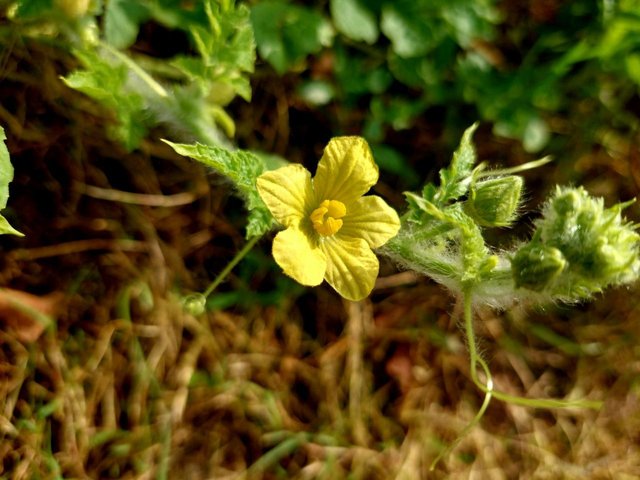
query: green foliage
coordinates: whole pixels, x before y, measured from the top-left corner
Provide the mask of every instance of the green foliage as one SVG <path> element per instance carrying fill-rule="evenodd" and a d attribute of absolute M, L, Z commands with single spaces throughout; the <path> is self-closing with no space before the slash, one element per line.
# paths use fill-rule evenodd
<path fill-rule="evenodd" d="M 204 164 L 230 179 L 235 185 L 239 194 L 244 200 L 249 213 L 246 234 L 247 238 L 260 236 L 270 229 L 273 221 L 271 214 L 262 201 L 257 191 L 256 184 L 257 177 L 264 172 L 266 168 L 263 160 L 255 154 L 245 151 L 231 151 L 216 146 L 176 144 L 165 140 L 177 153 L 194 159 Z"/>
<path fill-rule="evenodd" d="M 417 120 L 435 107 L 445 110 L 446 128 L 458 128 L 463 119 L 471 115 L 492 123 L 496 134 L 521 140 L 525 150 L 535 153 L 549 147 L 559 152 L 563 147 L 557 127 L 569 121 L 593 143 L 603 138 L 592 131 L 599 125 L 614 125 L 627 131 L 638 127 L 637 117 L 630 109 L 640 81 L 640 57 L 637 53 L 640 12 L 635 2 L 572 2 L 557 4 L 541 13 L 534 6 L 518 7 L 512 2 L 454 0 L 447 2 L 424 0 L 362 0 L 332 1 L 312 6 L 301 1 L 257 1 L 252 8 L 252 18 L 260 55 L 275 67 L 277 73 L 298 72 L 316 64 L 309 54 L 317 54 L 323 46 L 331 49 L 334 69 L 322 82 L 322 103 L 313 95 L 302 96 L 311 106 L 325 105 L 332 99 L 342 113 L 336 116 L 335 132 L 354 129 L 352 110 L 369 104 L 371 114 L 362 119 L 359 128 L 371 143 L 383 143 L 388 130 L 413 129 Z M 330 18 L 337 36 L 320 36 L 326 17 Z M 308 27 L 296 29 L 292 26 L 298 17 L 307 19 Z M 527 21 L 522 21 L 523 8 L 529 8 Z M 577 112 L 589 111 L 588 119 Z"/>
<path fill-rule="evenodd" d="M 396 245 L 413 241 L 417 248 L 424 248 L 423 241 L 438 259 L 437 263 L 448 263 L 450 274 L 446 279 L 441 277 L 442 267 L 436 267 L 439 271 L 437 278 L 454 291 L 460 291 L 467 285 L 476 284 L 496 266 L 496 260 L 485 244 L 479 224 L 465 210 L 463 201 L 457 201 L 467 193 L 473 179 L 473 168 L 477 159 L 472 139 L 473 134 L 478 127 L 475 123 L 464 132 L 459 147 L 454 153 L 450 167 L 440 170 L 440 185 L 426 184 L 420 196 L 410 192 L 404 192 L 410 209 L 405 216 L 407 223 L 396 239 L 390 242 L 390 249 Z"/>
<path fill-rule="evenodd" d="M 602 199 L 591 198 L 583 188 L 557 188 L 554 194 L 545 204 L 532 239 L 512 253 L 493 254 L 483 238 L 482 227 L 504 227 L 512 223 L 518 212 L 522 190 L 522 178 L 511 174 L 542 164 L 546 159 L 512 169 L 484 173 L 484 165 L 475 166 L 476 156 L 472 136 L 477 124 L 466 130 L 449 167 L 440 170 L 440 185 L 427 184 L 420 195 L 405 191 L 409 208 L 403 219 L 403 226 L 398 236 L 386 245 L 387 252 L 400 263 L 432 277 L 454 291 L 472 295 L 475 301 L 495 305 L 504 305 L 520 299 L 543 303 L 552 299 L 571 302 L 587 298 L 609 286 L 628 284 L 640 278 L 640 238 L 633 225 L 625 221 L 621 214 L 622 209 L 629 204 L 619 204 L 605 210 Z"/>
<path fill-rule="evenodd" d="M 9 196 L 9 184 L 13 178 L 13 167 L 10 161 L 10 156 L 5 143 L 6 138 L 3 127 L 0 127 L 0 210 L 3 210 L 7 204 Z M 22 234 L 13 228 L 4 217 L 0 214 L 0 234 L 10 234 L 22 236 Z"/>
<path fill-rule="evenodd" d="M 180 55 L 171 63 L 183 72 L 190 80 L 199 82 L 203 89 L 209 89 L 211 94 L 215 95 L 226 85 L 231 87 L 232 91 L 246 100 L 251 100 L 251 88 L 247 74 L 252 73 L 254 69 L 255 57 L 255 49 L 253 33 L 249 21 L 249 11 L 244 5 L 236 8 L 225 8 L 217 3 L 209 2 L 204 4 L 207 21 L 206 25 L 193 24 L 188 27 L 200 57 Z M 234 96 L 229 95 L 225 98 L 217 98 L 223 106 Z"/>
<path fill-rule="evenodd" d="M 237 95 L 248 101 L 251 97 L 249 76 L 253 71 L 255 60 L 255 44 L 247 7 L 228 0 L 210 0 L 195 2 L 188 7 L 171 0 L 111 0 L 89 3 L 81 10 L 72 2 L 18 2 L 11 18 L 15 23 L 28 22 L 39 26 L 28 30 L 30 34 L 57 37 L 64 48 L 75 45 L 73 50 L 83 67 L 64 77 L 67 85 L 90 96 L 114 113 L 115 125 L 110 126 L 110 133 L 130 150 L 136 148 L 152 128 L 160 124 L 169 126 L 176 135 L 215 145 L 230 145 L 229 138 L 235 134 L 235 123 L 223 108 Z M 154 22 L 168 29 L 175 38 L 187 37 L 191 44 L 170 58 L 159 58 L 138 53 L 134 55 L 124 51 L 138 40 L 141 24 Z"/>
<path fill-rule="evenodd" d="M 53 0 L 20 0 L 16 3 L 14 15 L 17 17 L 28 19 L 28 18 L 37 17 L 49 12 L 53 7 Z"/>
<path fill-rule="evenodd" d="M 376 18 L 372 11 L 367 8 L 360 0 L 330 0 L 330 10 L 336 29 L 348 38 L 354 41 L 362 41 L 368 44 L 372 44 L 377 41 L 379 34 L 379 30 Z"/>
<path fill-rule="evenodd" d="M 116 114 L 117 124 L 110 127 L 110 132 L 113 137 L 121 141 L 127 149 L 131 150 L 135 148 L 146 135 L 149 122 L 148 116 L 144 110 L 144 100 L 142 95 L 127 87 L 129 80 L 129 70 L 125 65 L 110 61 L 93 50 L 77 51 L 76 56 L 80 59 L 87 70 L 77 70 L 62 79 L 68 86 L 82 92 L 98 101 Z"/>
<path fill-rule="evenodd" d="M 307 55 L 319 52 L 323 46 L 329 46 L 331 42 L 334 32 L 329 22 L 321 15 L 313 10 L 278 0 L 266 0 L 258 3 L 251 9 L 251 19 L 259 52 L 263 58 L 269 62 L 279 74 L 283 74 L 289 69 L 294 69 Z"/>
<path fill-rule="evenodd" d="M 114 47 L 120 49 L 125 49 L 132 45 L 135 41 L 138 34 L 140 23 L 149 17 L 149 12 L 141 2 L 128 0 L 110 0 L 105 4 L 104 21 L 104 32 L 105 40 Z"/>

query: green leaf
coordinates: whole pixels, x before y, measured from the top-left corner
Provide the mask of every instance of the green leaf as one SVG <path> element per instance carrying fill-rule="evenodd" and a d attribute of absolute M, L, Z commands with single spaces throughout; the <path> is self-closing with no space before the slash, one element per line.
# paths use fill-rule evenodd
<path fill-rule="evenodd" d="M 372 13 L 357 0 L 331 0 L 330 5 L 331 13 L 335 27 L 341 33 L 352 40 L 357 41 L 363 41 L 369 44 L 373 44 L 377 41 L 379 34 L 376 18 Z"/>
<path fill-rule="evenodd" d="M 357 55 L 341 46 L 337 43 L 333 50 L 335 55 L 335 60 L 334 73 L 339 83 L 342 90 L 349 95 L 361 95 L 370 93 L 379 94 L 383 93 L 391 84 L 393 80 L 392 76 L 386 68 L 380 65 L 379 61 L 373 58 L 362 55 Z"/>
<path fill-rule="evenodd" d="M 6 136 L 2 127 L 0 127 L 0 211 L 6 207 L 9 196 L 9 184 L 13 178 L 14 170 L 10 160 L 9 152 L 5 144 Z"/>
<path fill-rule="evenodd" d="M 14 170 L 10 160 L 10 156 L 5 143 L 6 136 L 2 127 L 0 127 L 0 211 L 6 207 L 9 196 L 9 184 L 13 179 Z M 4 217 L 0 214 L 0 234 L 11 234 L 21 236 L 23 235 L 13 228 Z"/>
<path fill-rule="evenodd" d="M 334 34 L 331 24 L 320 14 L 308 8 L 290 4 L 276 0 L 269 0 L 258 3 L 251 8 L 251 19 L 259 52 L 262 57 L 272 65 L 279 74 L 283 74 L 310 54 L 319 52 L 322 48 L 331 44 Z"/>
<path fill-rule="evenodd" d="M 246 6 L 223 8 L 217 3 L 211 1 L 205 4 L 205 11 L 208 22 L 206 25 L 192 24 L 188 29 L 192 37 L 199 56 L 178 56 L 172 61 L 172 65 L 187 75 L 190 80 L 199 82 L 206 89 L 211 88 L 211 83 L 228 85 L 238 94 L 247 101 L 251 99 L 251 91 L 248 74 L 254 72 L 255 56 L 255 44 L 253 32 L 250 21 L 250 13 Z"/>
<path fill-rule="evenodd" d="M 134 43 L 138 35 L 139 25 L 142 21 L 146 20 L 149 14 L 146 8 L 141 4 L 136 1 L 128 0 L 111 0 L 106 3 L 104 15 L 104 32 L 106 41 L 117 49 L 126 49 Z"/>
<path fill-rule="evenodd" d="M 527 152 L 538 152 L 548 143 L 550 136 L 550 131 L 546 122 L 534 114 L 527 123 L 523 133 L 523 146 Z"/>
<path fill-rule="evenodd" d="M 423 22 L 420 17 L 421 12 L 419 3 L 409 2 L 405 1 L 387 4 L 383 8 L 381 16 L 381 30 L 391 42 L 393 51 L 398 55 L 402 57 L 412 57 L 424 55 L 433 47 L 435 41 L 434 34 L 432 27 L 433 22 Z"/>
<path fill-rule="evenodd" d="M 16 3 L 15 18 L 22 18 L 26 19 L 32 17 L 39 17 L 49 12 L 53 7 L 53 0 L 21 0 Z"/>
<path fill-rule="evenodd" d="M 459 147 L 454 153 L 450 167 L 440 171 L 440 182 L 439 190 L 434 199 L 438 205 L 443 205 L 450 200 L 454 200 L 465 194 L 469 187 L 471 179 L 471 173 L 476 160 L 476 152 L 472 141 L 472 137 L 479 124 L 475 123 L 464 132 Z"/>
<path fill-rule="evenodd" d="M 86 70 L 77 70 L 64 77 L 63 81 L 70 87 L 80 91 L 95 99 L 116 113 L 118 124 L 110 128 L 110 133 L 130 150 L 135 149 L 146 134 L 148 119 L 143 110 L 144 104 L 143 97 L 127 88 L 128 68 L 124 65 L 108 61 L 97 53 L 93 51 L 76 51 L 76 55 L 85 66 Z"/>
<path fill-rule="evenodd" d="M 433 183 L 429 183 L 424 186 L 420 196 L 410 192 L 403 192 L 409 205 L 408 217 L 410 221 L 424 225 L 431 223 L 435 221 L 448 223 L 457 228 L 469 222 L 473 223 L 470 217 L 461 210 L 454 214 L 465 220 L 460 225 L 451 217 L 453 209 L 461 209 L 460 204 L 451 202 L 457 200 L 468 191 L 473 177 L 473 167 L 476 161 L 475 149 L 472 142 L 472 137 L 479 124 L 475 123 L 464 132 L 459 147 L 454 153 L 450 166 L 440 170 L 440 185 L 436 187 Z"/>
<path fill-rule="evenodd" d="M 249 238 L 261 235 L 270 229 L 273 221 L 273 217 L 259 196 L 256 186 L 256 179 L 267 169 L 262 159 L 251 152 L 239 150 L 233 151 L 218 147 L 199 144 L 192 145 L 178 144 L 163 140 L 181 155 L 187 156 L 204 164 L 230 179 L 235 185 L 239 194 L 244 200 L 249 213 L 246 236 Z"/>

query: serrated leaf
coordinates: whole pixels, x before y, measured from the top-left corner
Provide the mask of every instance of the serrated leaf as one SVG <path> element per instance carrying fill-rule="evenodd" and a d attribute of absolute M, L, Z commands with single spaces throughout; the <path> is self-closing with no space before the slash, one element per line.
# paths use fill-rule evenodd
<path fill-rule="evenodd" d="M 93 98 L 115 112 L 118 124 L 110 128 L 110 133 L 130 150 L 138 146 L 147 131 L 147 120 L 143 110 L 144 104 L 143 97 L 127 88 L 128 69 L 123 65 L 110 62 L 103 58 L 96 52 L 82 51 L 76 51 L 76 55 L 85 66 L 85 70 L 77 70 L 62 78 L 66 85 Z"/>
<path fill-rule="evenodd" d="M 439 189 L 434 198 L 437 204 L 442 205 L 449 201 L 454 200 L 465 194 L 468 190 L 471 179 L 471 173 L 476 160 L 476 155 L 475 148 L 472 141 L 472 137 L 479 124 L 475 123 L 465 131 L 458 148 L 454 153 L 450 167 L 440 171 L 440 184 Z"/>
<path fill-rule="evenodd" d="M 199 81 L 204 85 L 208 85 L 212 82 L 230 85 L 236 93 L 246 100 L 250 100 L 251 93 L 248 74 L 253 72 L 255 61 L 255 44 L 253 32 L 249 18 L 250 13 L 246 6 L 223 8 L 217 3 L 211 1 L 205 4 L 206 16 L 209 22 L 207 25 L 194 24 L 188 27 L 199 55 L 198 57 L 190 57 L 178 56 L 171 64 L 187 75 L 191 80 Z"/>
<path fill-rule="evenodd" d="M 449 223 L 456 228 L 460 227 L 453 218 L 448 218 L 450 208 L 458 208 L 457 204 L 450 204 L 451 201 L 458 199 L 468 191 L 472 178 L 472 172 L 476 159 L 475 149 L 472 142 L 472 136 L 478 126 L 477 122 L 467 129 L 463 135 L 459 147 L 455 152 L 450 166 L 440 170 L 440 186 L 429 183 L 424 186 L 420 196 L 410 192 L 404 192 L 409 205 L 409 218 L 413 221 L 420 223 L 430 222 L 435 219 Z"/>
<path fill-rule="evenodd" d="M 249 214 L 246 234 L 247 238 L 261 235 L 270 229 L 272 225 L 273 217 L 259 196 L 256 186 L 257 177 L 265 171 L 265 165 L 262 159 L 251 152 L 239 150 L 233 151 L 218 147 L 199 144 L 190 145 L 184 144 L 178 144 L 163 140 L 178 153 L 198 161 L 230 179 L 235 185 L 239 194 L 245 202 Z"/>
<path fill-rule="evenodd" d="M 377 22 L 375 17 L 371 11 L 361 4 L 359 0 L 331 0 L 330 5 L 331 13 L 335 27 L 341 33 L 352 40 L 357 41 L 363 41 L 369 44 L 373 44 L 377 41 L 379 34 Z"/>
<path fill-rule="evenodd" d="M 6 207 L 9 196 L 9 184 L 13 179 L 14 170 L 10 160 L 10 156 L 5 143 L 6 138 L 3 127 L 0 127 L 0 211 Z M 13 228 L 4 217 L 0 214 L 0 234 L 12 234 L 22 236 L 22 234 Z"/>

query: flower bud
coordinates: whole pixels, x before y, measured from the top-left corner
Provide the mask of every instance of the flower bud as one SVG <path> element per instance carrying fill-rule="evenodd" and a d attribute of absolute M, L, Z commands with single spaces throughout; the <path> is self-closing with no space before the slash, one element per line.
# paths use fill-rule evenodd
<path fill-rule="evenodd" d="M 561 251 L 556 248 L 543 245 L 538 243 L 532 242 L 519 249 L 511 261 L 514 280 L 517 288 L 522 287 L 539 292 L 549 285 L 563 272 L 567 265 L 567 263 Z"/>
<path fill-rule="evenodd" d="M 472 183 L 469 192 L 469 198 L 465 203 L 465 210 L 479 225 L 487 227 L 501 227 L 508 226 L 516 217 L 522 191 L 523 181 L 520 176 L 508 175 L 510 176 L 499 177 Z"/>
<path fill-rule="evenodd" d="M 198 316 L 202 314 L 206 311 L 206 299 L 203 295 L 199 293 L 195 293 L 187 296 L 182 299 L 183 307 L 185 312 L 191 315 Z"/>
<path fill-rule="evenodd" d="M 620 213 L 626 204 L 619 204 L 606 209 L 602 198 L 593 198 L 582 188 L 558 188 L 542 210 L 543 217 L 536 222 L 536 230 L 533 240 L 518 251 L 512 261 L 514 279 L 517 285 L 534 290 L 539 290 L 546 287 L 549 293 L 571 300 L 586 298 L 608 286 L 629 283 L 640 277 L 640 238 L 633 225 L 625 221 Z M 543 271 L 547 271 L 548 281 L 530 280 L 532 270 L 536 273 L 541 267 L 527 265 L 541 254 L 545 257 Z M 554 275 L 552 265 L 555 260 L 559 269 L 561 260 L 567 264 Z"/>

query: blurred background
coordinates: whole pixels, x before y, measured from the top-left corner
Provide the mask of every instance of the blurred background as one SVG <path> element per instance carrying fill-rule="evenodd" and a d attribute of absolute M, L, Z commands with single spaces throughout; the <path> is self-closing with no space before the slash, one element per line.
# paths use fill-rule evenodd
<path fill-rule="evenodd" d="M 526 200 L 521 221 L 512 228 L 487 233 L 493 247 L 505 250 L 530 234 L 537 209 L 556 184 L 582 185 L 609 205 L 636 197 L 640 188 L 638 129 L 640 106 L 640 2 L 636 0 L 569 1 L 419 0 L 238 1 L 228 0 L 0 0 L 0 122 L 15 171 L 5 216 L 25 237 L 0 237 L 0 478 L 379 479 L 454 478 L 640 479 L 640 371 L 638 286 L 604 292 L 590 303 L 477 312 L 477 334 L 498 388 L 516 395 L 604 400 L 602 410 L 535 410 L 494 401 L 480 424 L 430 472 L 429 465 L 475 415 L 484 397 L 472 384 L 455 298 L 433 281 L 410 274 L 381 258 L 381 276 L 370 298 L 357 304 L 343 301 L 330 287 L 304 288 L 284 276 L 270 256 L 270 234 L 257 244 L 207 301 L 205 314 L 193 317 L 182 308 L 186 296 L 204 290 L 244 245 L 247 213 L 229 180 L 174 152 L 161 139 L 251 150 L 266 160 L 300 162 L 312 171 L 331 136 L 360 134 L 369 141 L 382 174 L 375 191 L 402 213 L 404 190 L 417 191 L 447 165 L 464 129 L 479 120 L 475 141 L 479 159 L 493 166 L 514 166 L 551 154 L 553 163 L 525 173 Z M 636 203 L 624 211 L 631 221 L 638 222 L 640 211 Z"/>

